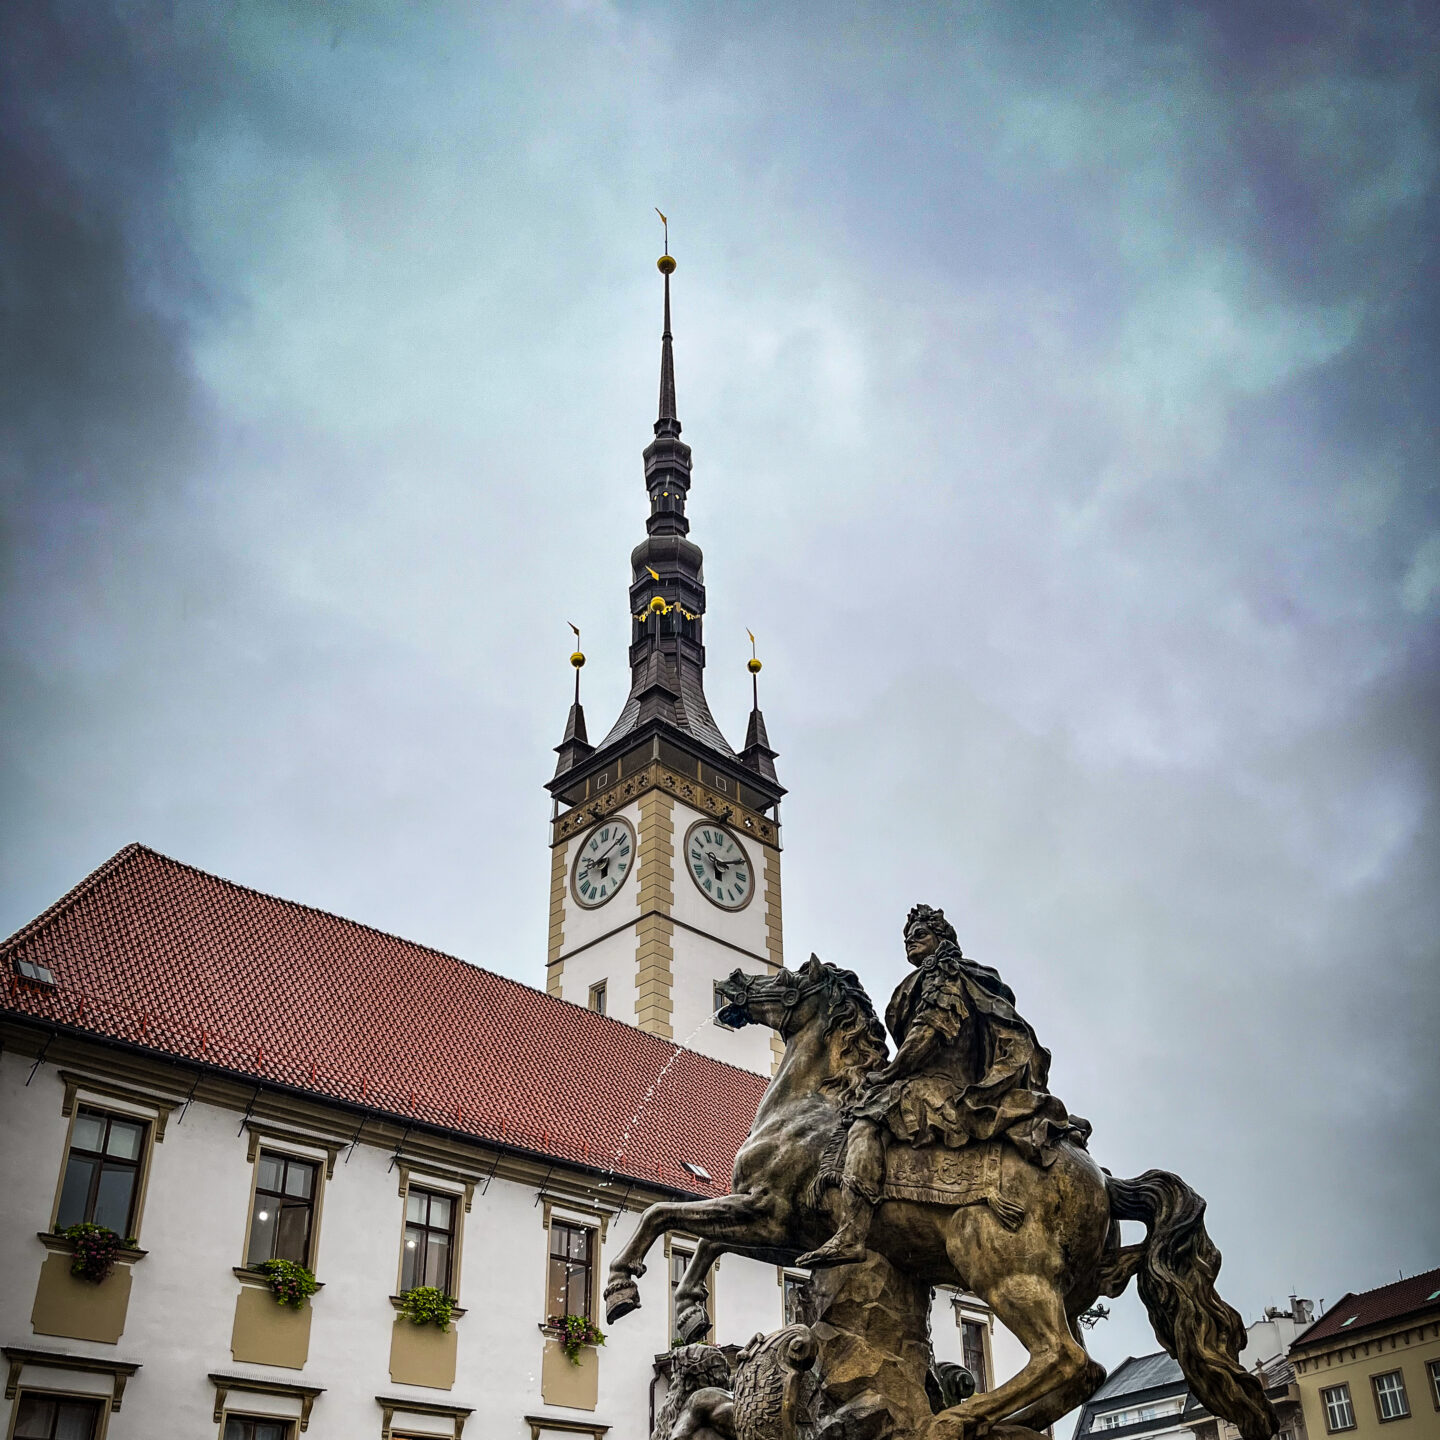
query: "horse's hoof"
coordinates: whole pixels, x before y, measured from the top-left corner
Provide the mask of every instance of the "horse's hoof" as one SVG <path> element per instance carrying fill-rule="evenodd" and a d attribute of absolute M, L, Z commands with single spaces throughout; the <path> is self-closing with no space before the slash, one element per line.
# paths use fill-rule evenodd
<path fill-rule="evenodd" d="M 604 1294 L 606 1309 L 607 1323 L 612 1324 L 624 1316 L 642 1307 L 638 1287 L 633 1278 L 624 1277 L 611 1281 L 606 1287 Z"/>
<path fill-rule="evenodd" d="M 678 1337 L 687 1345 L 697 1343 L 710 1331 L 712 1322 L 704 1307 L 696 1305 L 685 1309 L 677 1319 L 676 1329 Z"/>

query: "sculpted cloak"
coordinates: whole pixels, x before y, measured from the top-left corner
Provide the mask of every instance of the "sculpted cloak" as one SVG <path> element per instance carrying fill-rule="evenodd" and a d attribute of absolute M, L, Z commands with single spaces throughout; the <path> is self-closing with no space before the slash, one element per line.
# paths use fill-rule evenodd
<path fill-rule="evenodd" d="M 916 1073 L 905 1075 L 865 1097 L 850 1113 L 880 1125 L 901 1142 L 915 1146 L 937 1143 L 953 1148 L 1001 1137 L 1013 1143 L 1027 1159 L 1045 1168 L 1054 1161 L 1056 1144 L 1065 1139 L 1084 1145 L 1092 1129 L 1088 1121 L 1073 1116 L 1047 1089 L 1051 1055 L 1015 1008 L 1015 996 L 994 969 L 966 958 L 952 941 L 944 940 L 895 991 L 885 1021 L 898 1047 L 921 1026 L 933 1031 L 934 1043 Z"/>

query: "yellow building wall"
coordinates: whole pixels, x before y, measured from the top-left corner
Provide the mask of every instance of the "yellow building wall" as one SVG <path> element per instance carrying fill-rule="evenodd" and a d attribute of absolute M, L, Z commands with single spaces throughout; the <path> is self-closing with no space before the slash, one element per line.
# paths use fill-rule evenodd
<path fill-rule="evenodd" d="M 1372 1337 L 1321 1356 L 1294 1357 L 1304 1365 L 1303 1374 L 1297 1364 L 1296 1382 L 1301 1395 L 1308 1440 L 1322 1440 L 1332 1433 L 1341 1433 L 1349 1440 L 1440 1440 L 1440 1410 L 1427 1362 L 1440 1362 L 1440 1320 L 1413 1328 Z M 1384 1422 L 1380 1421 L 1371 1377 L 1397 1370 L 1403 1374 L 1410 1416 Z M 1331 1433 L 1320 1391 L 1348 1382 L 1355 1421 L 1355 1429 Z"/>

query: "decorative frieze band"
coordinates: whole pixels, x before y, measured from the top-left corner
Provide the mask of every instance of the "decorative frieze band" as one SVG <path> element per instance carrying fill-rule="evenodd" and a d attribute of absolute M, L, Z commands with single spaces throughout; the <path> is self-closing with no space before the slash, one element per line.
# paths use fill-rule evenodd
<path fill-rule="evenodd" d="M 587 829 L 645 792 L 659 787 L 697 809 L 714 816 L 721 822 L 770 846 L 778 845 L 778 835 L 776 823 L 712 789 L 696 779 L 681 775 L 659 762 L 652 762 L 643 769 L 623 779 L 600 796 L 585 802 L 560 816 L 553 823 L 552 843 L 556 844 Z"/>

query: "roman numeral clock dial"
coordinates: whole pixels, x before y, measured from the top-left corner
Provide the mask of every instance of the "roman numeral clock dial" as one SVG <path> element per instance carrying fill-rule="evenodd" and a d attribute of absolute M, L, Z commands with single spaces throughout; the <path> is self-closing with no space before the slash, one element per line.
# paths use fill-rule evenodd
<path fill-rule="evenodd" d="M 701 821 L 692 825 L 685 836 L 685 867 L 696 886 L 706 898 L 722 909 L 739 910 L 749 903 L 755 889 L 755 874 L 746 852 L 738 840 L 725 829 L 714 822 Z"/>
<path fill-rule="evenodd" d="M 582 842 L 571 871 L 571 888 L 574 899 L 583 908 L 596 908 L 604 904 L 618 892 L 634 865 L 636 849 L 635 832 L 626 819 L 615 817 L 595 827 Z"/>

